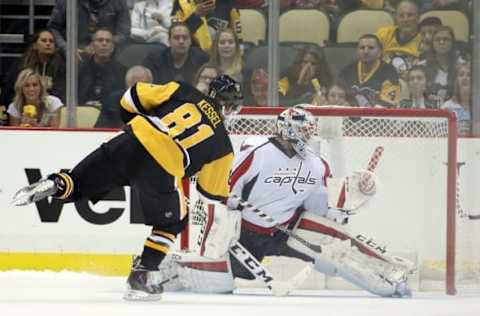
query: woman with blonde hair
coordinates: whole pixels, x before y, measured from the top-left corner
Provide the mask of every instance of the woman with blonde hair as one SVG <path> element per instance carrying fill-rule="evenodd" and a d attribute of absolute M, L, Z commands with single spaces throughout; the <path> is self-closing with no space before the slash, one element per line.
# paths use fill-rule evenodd
<path fill-rule="evenodd" d="M 243 82 L 243 76 L 242 72 L 243 66 L 242 54 L 239 40 L 235 32 L 230 28 L 224 28 L 218 32 L 213 44 L 210 63 L 214 64 L 222 74 L 228 75 L 238 82 Z"/>
<path fill-rule="evenodd" d="M 32 69 L 28 68 L 20 72 L 15 83 L 15 95 L 13 101 L 9 106 L 7 111 L 10 116 L 10 126 L 53 127 L 59 127 L 59 115 L 60 109 L 63 105 L 62 101 L 58 98 L 47 94 L 46 86 L 40 75 Z"/>

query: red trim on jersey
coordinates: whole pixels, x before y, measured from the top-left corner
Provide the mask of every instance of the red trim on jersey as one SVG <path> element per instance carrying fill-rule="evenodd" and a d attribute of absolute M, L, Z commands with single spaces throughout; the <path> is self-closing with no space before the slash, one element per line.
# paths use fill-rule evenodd
<path fill-rule="evenodd" d="M 273 235 L 278 229 L 274 227 L 263 227 L 252 223 L 247 221 L 244 219 L 242 219 L 242 229 L 244 229 L 255 232 L 255 233 L 263 235 Z M 299 212 L 295 212 L 293 216 L 291 218 L 284 222 L 280 224 L 281 226 L 285 225 L 285 226 L 297 220 L 299 216 Z"/>
<path fill-rule="evenodd" d="M 245 174 L 250 167 L 253 161 L 254 156 L 254 152 L 251 152 L 242 162 L 232 173 L 230 177 L 230 188 L 233 188 L 236 183 L 241 176 Z"/>
<path fill-rule="evenodd" d="M 311 231 L 323 234 L 328 235 L 341 240 L 345 240 L 350 239 L 359 250 L 363 253 L 369 256 L 385 261 L 382 257 L 378 255 L 367 247 L 361 243 L 352 238 L 348 235 L 332 227 L 323 225 L 323 224 L 306 219 L 302 219 L 298 225 L 297 229 L 302 229 Z"/>
<path fill-rule="evenodd" d="M 226 260 L 222 262 L 181 262 L 180 265 L 184 267 L 188 267 L 197 270 L 216 272 L 224 272 L 224 273 L 228 272 L 228 268 Z"/>

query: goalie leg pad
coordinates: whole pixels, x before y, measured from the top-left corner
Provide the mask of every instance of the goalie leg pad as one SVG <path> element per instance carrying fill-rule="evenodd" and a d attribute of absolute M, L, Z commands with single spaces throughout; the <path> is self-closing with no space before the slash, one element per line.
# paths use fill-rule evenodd
<path fill-rule="evenodd" d="M 315 259 L 314 269 L 322 273 L 333 276 L 338 275 L 361 288 L 381 296 L 408 296 L 409 292 L 407 284 L 407 271 L 380 258 L 363 253 L 357 247 L 352 245 L 352 240 L 345 230 L 338 224 L 317 215 L 307 212 L 305 212 L 296 224 L 293 231 L 299 236 L 314 244 L 322 245 L 322 253 L 315 252 L 311 249 L 291 237 L 287 241 L 288 246 Z"/>
<path fill-rule="evenodd" d="M 378 259 L 366 255 L 358 251 L 357 247 L 353 246 L 346 250 L 334 251 L 330 251 L 333 249 L 325 249 L 332 261 L 337 262 L 337 275 L 365 290 L 377 295 L 385 297 L 410 297 L 411 293 L 407 281 L 407 272 L 398 268 L 393 265 Z"/>
<path fill-rule="evenodd" d="M 226 206 L 220 203 L 213 204 L 208 204 L 205 210 L 206 212 L 206 217 L 201 229 L 199 238 L 197 241 L 199 248 L 200 256 L 205 256 L 211 258 L 222 258 L 227 254 L 230 246 L 239 239 L 241 228 L 241 214 L 239 211 L 226 209 Z"/>
<path fill-rule="evenodd" d="M 183 286 L 191 291 L 199 293 L 231 293 L 234 289 L 234 281 L 231 270 L 230 260 L 228 255 L 218 259 L 213 259 L 201 256 L 194 253 L 176 253 L 172 256 L 179 266 L 179 276 Z"/>

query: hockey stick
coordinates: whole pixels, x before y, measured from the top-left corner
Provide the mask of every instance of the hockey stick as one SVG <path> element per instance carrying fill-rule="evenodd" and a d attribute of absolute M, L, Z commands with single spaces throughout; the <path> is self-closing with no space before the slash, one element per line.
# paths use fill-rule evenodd
<path fill-rule="evenodd" d="M 322 252 L 322 248 L 320 245 L 316 245 L 309 242 L 303 238 L 299 236 L 285 227 L 281 225 L 274 219 L 270 216 L 245 200 L 238 196 L 233 194 L 233 195 L 229 196 L 234 199 L 240 206 L 239 210 L 245 210 L 245 209 L 254 213 L 261 218 L 266 222 L 274 225 L 274 227 L 302 244 L 315 252 L 320 253 Z"/>
<path fill-rule="evenodd" d="M 374 151 L 368 163 L 367 167 L 367 171 L 373 172 L 375 170 L 382 155 L 384 150 L 384 146 L 377 146 Z M 345 183 L 344 183 L 341 189 L 337 203 L 336 208 L 339 209 L 343 209 L 344 205 L 345 205 L 346 195 L 346 187 Z"/>

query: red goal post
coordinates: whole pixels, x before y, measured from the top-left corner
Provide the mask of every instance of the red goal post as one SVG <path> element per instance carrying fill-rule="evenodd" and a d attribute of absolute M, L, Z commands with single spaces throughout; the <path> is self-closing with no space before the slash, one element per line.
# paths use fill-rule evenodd
<path fill-rule="evenodd" d="M 456 294 L 456 261 L 457 255 L 456 228 L 457 208 L 456 204 L 457 182 L 457 131 L 455 114 L 445 110 L 411 109 L 388 109 L 345 107 L 307 107 L 317 119 L 317 128 L 313 147 L 320 147 L 319 153 L 327 158 L 333 168 L 335 177 L 365 166 L 374 148 L 380 145 L 385 147 L 385 152 L 379 164 L 378 173 L 381 185 L 378 195 L 381 201 L 358 215 L 358 227 L 362 226 L 368 218 L 378 218 L 388 213 L 390 207 L 393 213 L 386 217 L 384 222 L 379 218 L 379 225 L 388 227 L 379 233 L 379 239 L 389 239 L 388 216 L 394 225 L 405 224 L 405 232 L 409 229 L 408 220 L 404 221 L 399 214 L 405 212 L 405 217 L 414 216 L 427 208 L 430 202 L 434 210 L 424 212 L 436 215 L 441 207 L 442 219 L 437 221 L 445 228 L 442 238 L 433 231 L 429 241 L 441 243 L 443 250 L 428 251 L 428 245 L 419 246 L 416 255 L 422 264 L 427 264 L 427 271 L 437 264 L 444 267 L 444 280 L 447 294 Z M 240 143 L 246 138 L 273 135 L 275 131 L 275 122 L 277 115 L 285 108 L 273 107 L 243 107 L 240 113 L 226 122 L 235 150 L 239 148 Z M 410 196 L 401 186 L 416 187 L 410 183 L 401 184 L 402 175 L 411 172 L 410 181 L 428 184 L 436 177 L 443 183 L 439 186 L 435 185 L 424 194 L 421 188 L 410 195 L 414 202 L 408 204 L 402 202 Z M 182 248 L 192 248 L 192 240 L 195 240 L 195 228 L 190 225 L 188 231 L 182 234 Z M 396 238 L 384 242 L 393 244 L 396 250 L 403 250 L 409 247 L 408 243 Z M 190 183 L 186 187 L 194 200 L 194 191 Z M 367 233 L 375 236 L 376 228 L 369 226 Z M 404 197 L 398 197 L 395 193 L 399 188 L 403 190 Z M 418 227 L 417 236 L 422 236 L 422 230 L 426 227 Z M 427 216 L 423 224 L 429 225 Z M 433 156 L 434 161 L 430 163 L 429 158 Z M 433 200 L 425 202 L 421 198 Z M 381 207 L 381 212 L 373 211 Z M 430 271 L 425 274 L 438 274 Z M 415 211 L 409 212 L 410 208 L 415 208 Z M 416 243 L 410 238 L 410 243 Z M 419 173 L 415 168 L 421 169 Z"/>

